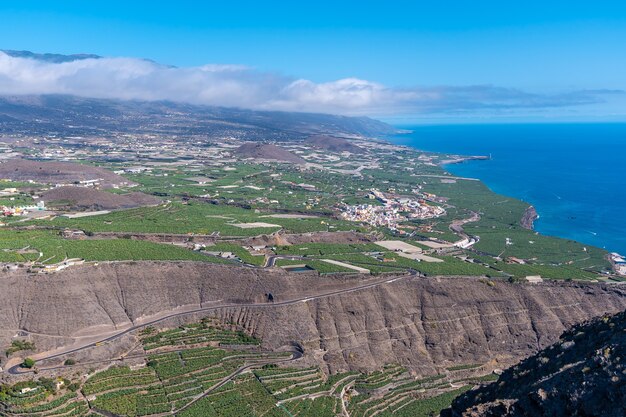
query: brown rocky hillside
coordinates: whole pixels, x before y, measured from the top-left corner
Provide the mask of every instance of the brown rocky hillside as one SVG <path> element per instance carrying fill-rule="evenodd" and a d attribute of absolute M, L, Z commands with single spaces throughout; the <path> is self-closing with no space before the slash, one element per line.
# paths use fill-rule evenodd
<path fill-rule="evenodd" d="M 549 416 L 622 417 L 626 415 L 626 311 L 611 317 L 607 316 L 576 326 L 564 333 L 556 343 L 504 372 L 498 381 L 482 388 L 465 393 L 454 402 L 452 409 L 446 411 L 444 415 L 457 417 L 534 416 Z"/>
<path fill-rule="evenodd" d="M 421 374 L 430 374 L 455 364 L 486 363 L 503 368 L 524 358 L 557 341 L 560 334 L 572 325 L 606 313 L 615 313 L 626 309 L 626 290 L 616 285 L 564 283 L 547 283 L 536 285 L 515 284 L 499 281 L 492 286 L 471 278 L 431 278 L 405 277 L 377 286 L 287 305 L 276 305 L 282 301 L 331 291 L 351 289 L 381 278 L 355 275 L 320 276 L 313 274 L 289 274 L 279 269 L 264 270 L 197 263 L 132 262 L 73 267 L 60 274 L 29 275 L 20 271 L 0 273 L 0 346 L 8 345 L 12 337 L 22 329 L 30 332 L 39 349 L 46 349 L 68 344 L 81 334 L 107 332 L 121 328 L 144 318 L 185 306 L 206 306 L 212 303 L 266 303 L 268 293 L 273 293 L 274 304 L 261 307 L 232 307 L 212 312 L 217 318 L 239 324 L 263 340 L 264 348 L 273 349 L 295 342 L 303 347 L 307 360 L 318 363 L 331 372 L 348 369 L 373 370 L 390 363 L 400 363 Z M 180 317 L 166 325 L 198 320 L 210 313 Z"/>

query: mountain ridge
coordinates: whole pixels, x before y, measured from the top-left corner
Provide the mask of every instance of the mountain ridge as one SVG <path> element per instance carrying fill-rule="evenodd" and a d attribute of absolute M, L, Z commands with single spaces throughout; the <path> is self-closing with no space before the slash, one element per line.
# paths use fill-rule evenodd
<path fill-rule="evenodd" d="M 26 50 L 18 50 L 2 49 L 0 51 L 12 57 L 20 58 L 33 59 L 44 62 L 53 63 L 63 63 L 86 59 L 100 59 L 102 56 L 87 53 L 73 54 L 42 53 L 37 53 Z"/>
<path fill-rule="evenodd" d="M 191 137 L 201 135 L 211 138 L 236 137 L 245 140 L 267 140 L 284 141 L 303 140 L 312 135 L 323 134 L 352 137 L 375 137 L 397 133 L 397 129 L 383 122 L 367 117 L 356 117 L 317 113 L 265 111 L 226 107 L 188 104 L 180 102 L 104 99 L 52 94 L 48 95 L 0 95 L 0 129 L 5 133 L 25 135 L 59 133 L 72 136 L 87 136 L 101 134 L 103 130 L 124 133 L 150 133 Z"/>

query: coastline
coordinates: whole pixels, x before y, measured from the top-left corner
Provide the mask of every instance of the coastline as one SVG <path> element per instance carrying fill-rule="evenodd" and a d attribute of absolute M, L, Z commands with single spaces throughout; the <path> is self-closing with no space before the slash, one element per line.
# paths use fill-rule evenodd
<path fill-rule="evenodd" d="M 520 225 L 525 229 L 530 230 L 534 230 L 534 225 L 535 221 L 539 219 L 539 215 L 536 209 L 533 205 L 529 205 L 524 212 L 520 220 Z M 451 159 L 444 160 L 440 162 L 439 166 L 443 168 L 447 165 L 460 164 L 469 161 L 489 160 L 492 159 L 488 156 L 481 155 L 465 156 L 458 156 L 454 155 Z"/>
<path fill-rule="evenodd" d="M 459 164 L 469 161 L 482 160 L 488 160 L 492 159 L 488 156 L 482 155 L 464 156 L 450 155 L 452 159 L 443 160 L 438 164 L 442 167 L 445 167 L 446 165 Z"/>
<path fill-rule="evenodd" d="M 461 164 L 470 161 L 481 161 L 490 160 L 491 156 L 481 155 L 471 155 L 467 156 L 455 155 L 446 155 L 451 158 L 440 161 L 438 165 L 442 168 L 444 168 L 449 165 Z M 536 209 L 533 205 L 529 205 L 524 212 L 519 222 L 521 227 L 528 230 L 534 230 L 534 222 L 539 219 L 539 215 Z M 394 143 L 391 140 L 386 140 L 390 143 Z M 483 182 L 482 180 L 478 179 L 476 180 Z"/>
<path fill-rule="evenodd" d="M 539 215 L 536 209 L 533 205 L 529 205 L 524 212 L 520 220 L 520 225 L 525 229 L 530 230 L 534 230 L 534 224 L 537 219 L 539 219 Z M 469 161 L 490 160 L 491 158 L 487 156 L 475 155 L 473 156 L 455 156 L 451 159 L 441 161 L 439 165 L 444 169 L 446 165 L 459 164 Z"/>
<path fill-rule="evenodd" d="M 400 125 L 400 129 L 411 130 L 415 133 L 394 136 L 388 138 L 392 143 L 419 149 L 427 153 L 442 154 L 448 165 L 443 168 L 455 175 L 479 179 L 495 192 L 527 202 L 527 206 L 532 204 L 541 215 L 540 221 L 534 220 L 534 230 L 544 235 L 560 237 L 618 253 L 626 253 L 626 236 L 623 231 L 626 220 L 626 194 L 615 191 L 622 189 L 626 171 L 623 157 L 626 144 L 623 140 L 626 130 L 626 123 L 559 123 L 535 124 L 522 124 L 428 125 Z M 488 164 L 471 163 L 470 155 L 489 155 L 493 155 Z M 589 147 L 589 138 L 593 138 L 595 146 Z"/>

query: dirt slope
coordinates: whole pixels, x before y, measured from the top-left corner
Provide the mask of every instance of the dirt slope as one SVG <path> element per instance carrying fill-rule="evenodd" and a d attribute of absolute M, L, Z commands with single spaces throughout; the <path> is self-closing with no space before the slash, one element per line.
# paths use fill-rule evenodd
<path fill-rule="evenodd" d="M 84 210 L 88 209 L 105 210 L 140 207 L 141 206 L 158 204 L 161 200 L 157 198 L 143 193 L 137 192 L 122 195 L 84 187 L 67 186 L 69 187 L 58 187 L 50 190 L 42 194 L 41 198 L 47 205 L 52 206 L 63 207 L 73 210 Z"/>
<path fill-rule="evenodd" d="M 343 369 L 374 369 L 386 363 L 402 363 L 422 373 L 434 372 L 435 368 L 455 363 L 482 362 L 497 359 L 506 363 L 523 358 L 554 342 L 567 327 L 592 317 L 626 309 L 626 290 L 617 286 L 556 283 L 525 285 L 499 282 L 493 288 L 474 279 L 409 278 L 377 287 L 281 307 L 249 308 L 232 308 L 215 313 L 224 319 L 240 323 L 262 339 L 267 348 L 275 348 L 295 341 L 304 347 L 310 359 L 315 358 L 331 371 Z M 132 263 L 112 263 L 71 268 L 61 274 L 29 276 L 20 272 L 0 273 L 0 346 L 4 347 L 18 330 L 33 332 L 38 348 L 43 349 L 68 344 L 73 336 L 90 332 L 116 329 L 140 318 L 185 305 L 206 305 L 211 302 L 265 302 L 267 292 L 272 293 L 276 302 L 300 296 L 307 296 L 332 289 L 351 288 L 363 283 L 366 278 L 355 276 L 322 277 L 256 269 L 189 263 L 136 262 Z M 186 317 L 187 322 L 201 317 Z"/>
<path fill-rule="evenodd" d="M 108 186 L 131 182 L 124 178 L 110 171 L 96 167 L 74 163 L 66 162 L 36 161 L 23 159 L 12 159 L 0 164 L 0 178 L 16 181 L 26 181 L 30 180 L 41 183 L 62 184 L 69 184 L 80 181 L 101 179 L 103 185 Z"/>

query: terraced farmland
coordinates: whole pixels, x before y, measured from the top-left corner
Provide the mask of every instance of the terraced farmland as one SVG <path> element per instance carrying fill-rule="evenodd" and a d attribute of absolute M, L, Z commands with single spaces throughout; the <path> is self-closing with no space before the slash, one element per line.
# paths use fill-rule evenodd
<path fill-rule="evenodd" d="M 465 390 L 469 389 L 470 385 L 465 385 L 455 388 L 443 374 L 421 379 L 414 378 L 408 374 L 404 368 L 392 364 L 381 371 L 357 379 L 354 385 L 354 389 L 347 394 L 351 397 L 348 404 L 348 410 L 351 417 L 390 416 L 422 416 L 437 415 L 440 410 L 448 406 L 452 399 Z"/>
<path fill-rule="evenodd" d="M 295 367 L 287 363 L 298 357 L 289 352 L 268 352 L 260 349 L 260 341 L 231 325 L 220 325 L 216 320 L 208 318 L 197 323 L 162 331 L 147 327 L 140 335 L 146 362 L 132 366 L 114 366 L 90 374 L 81 381 L 66 381 L 55 389 L 52 381 L 44 379 L 4 388 L 0 392 L 0 416 L 42 417 L 83 416 L 98 414 L 133 417 L 145 416 L 208 417 L 333 417 L 344 415 L 354 417 L 393 416 L 427 416 L 449 405 L 453 398 L 472 384 L 489 379 L 480 374 L 481 364 L 450 367 L 445 374 L 422 378 L 413 377 L 403 366 L 390 365 L 374 373 L 342 372 L 328 375 L 316 367 Z M 33 388 L 24 395 L 20 390 L 26 387 Z"/>
<path fill-rule="evenodd" d="M 0 395 L 0 416 L 18 415 L 22 417 L 55 417 L 60 416 L 83 417 L 91 414 L 86 402 L 79 398 L 77 394 L 73 392 L 53 394 L 43 383 L 31 383 L 29 388 L 34 390 L 21 395 L 21 388 L 19 387 L 14 391 L 10 391 L 4 395 Z"/>

